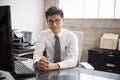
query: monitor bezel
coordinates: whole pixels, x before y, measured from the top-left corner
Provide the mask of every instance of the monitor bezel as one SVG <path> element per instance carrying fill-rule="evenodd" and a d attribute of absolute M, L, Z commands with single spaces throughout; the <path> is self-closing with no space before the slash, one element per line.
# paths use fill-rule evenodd
<path fill-rule="evenodd" d="M 1 29 L 3 27 L 5 27 L 6 28 L 4 33 L 8 33 L 7 34 L 5 37 L 7 38 L 8 43 L 5 49 L 6 50 L 5 53 L 0 53 L 0 55 L 4 55 L 2 56 L 0 56 L 0 70 L 8 71 L 9 72 L 14 73 L 15 70 L 14 65 L 14 59 L 13 54 L 14 56 L 13 51 L 13 44 L 12 35 L 11 20 L 10 6 L 8 5 L 6 6 L 0 6 L 0 15 L 1 13 L 0 18 L 0 23 L 1 23 L 6 26 L 3 26 L 0 24 Z M 3 19 L 3 23 L 2 21 Z M 4 46 L 3 44 L 2 46 Z"/>

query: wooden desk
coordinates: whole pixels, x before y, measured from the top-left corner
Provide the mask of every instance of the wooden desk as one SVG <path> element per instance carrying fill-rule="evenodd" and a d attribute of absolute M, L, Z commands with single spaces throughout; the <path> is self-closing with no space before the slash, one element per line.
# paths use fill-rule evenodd
<path fill-rule="evenodd" d="M 33 59 L 34 47 L 35 46 L 31 47 L 27 47 L 23 49 L 14 49 L 15 56 L 16 55 L 21 57 L 25 57 L 28 58 Z"/>

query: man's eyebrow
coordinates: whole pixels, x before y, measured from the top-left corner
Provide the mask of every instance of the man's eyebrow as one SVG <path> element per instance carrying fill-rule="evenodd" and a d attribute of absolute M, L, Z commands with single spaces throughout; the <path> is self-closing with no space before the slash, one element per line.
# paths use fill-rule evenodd
<path fill-rule="evenodd" d="M 53 21 L 56 20 L 60 20 L 62 19 L 58 18 L 53 20 L 52 19 L 48 19 Z"/>

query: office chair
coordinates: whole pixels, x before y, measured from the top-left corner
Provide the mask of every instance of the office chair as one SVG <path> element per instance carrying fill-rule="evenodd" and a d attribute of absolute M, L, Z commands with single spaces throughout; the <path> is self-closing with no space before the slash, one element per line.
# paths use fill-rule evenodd
<path fill-rule="evenodd" d="M 79 53 L 78 60 L 77 67 L 79 67 L 87 69 L 92 69 L 93 71 L 94 67 L 93 66 L 86 62 L 80 62 L 82 50 L 83 40 L 83 36 L 84 36 L 83 32 L 77 31 L 73 31 L 73 34 L 74 32 L 77 36 L 78 38 L 78 42 L 79 46 L 78 44 Z"/>

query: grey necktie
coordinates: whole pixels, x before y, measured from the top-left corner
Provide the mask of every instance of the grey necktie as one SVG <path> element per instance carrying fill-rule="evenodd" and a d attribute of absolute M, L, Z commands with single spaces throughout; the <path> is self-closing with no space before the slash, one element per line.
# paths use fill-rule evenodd
<path fill-rule="evenodd" d="M 55 46 L 54 50 L 55 48 L 54 52 L 55 50 L 54 55 L 54 63 L 59 62 L 60 62 L 60 43 L 59 38 L 56 34 L 55 36 L 55 40 L 56 38 L 55 42 Z"/>

